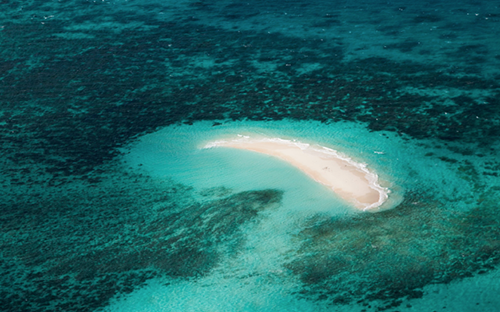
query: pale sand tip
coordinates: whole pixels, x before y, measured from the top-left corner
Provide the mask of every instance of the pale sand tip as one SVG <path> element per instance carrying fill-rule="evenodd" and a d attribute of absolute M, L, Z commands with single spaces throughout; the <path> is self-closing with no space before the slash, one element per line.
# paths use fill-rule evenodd
<path fill-rule="evenodd" d="M 243 136 L 239 135 L 237 139 L 215 141 L 208 143 L 204 148 L 219 147 L 227 147 L 248 150 L 273 156 L 285 161 L 298 168 L 315 180 L 331 188 L 338 196 L 354 205 L 357 208 L 366 211 L 371 210 L 375 210 L 387 200 L 389 190 L 378 185 L 378 176 L 367 169 L 365 164 L 355 162 L 350 158 L 342 156 L 335 150 L 320 146 L 314 147 L 309 144 L 277 138 L 264 138 L 254 139 L 247 136 Z"/>

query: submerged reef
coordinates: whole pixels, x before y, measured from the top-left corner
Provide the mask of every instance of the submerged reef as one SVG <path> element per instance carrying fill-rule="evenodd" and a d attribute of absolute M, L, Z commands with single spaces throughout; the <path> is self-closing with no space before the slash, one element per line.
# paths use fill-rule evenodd
<path fill-rule="evenodd" d="M 276 206 L 281 200 L 282 192 L 274 190 L 250 191 L 230 194 L 209 190 L 200 195 L 193 194 L 193 190 L 178 184 L 154 181 L 144 176 L 115 172 L 114 178 L 90 185 L 44 189 L 26 189 L 9 202 L 1 204 L 2 243 L 1 247 L 0 268 L 3 273 L 0 279 L 0 305 L 3 311 L 39 311 L 56 310 L 73 311 L 90 310 L 103 306 L 117 294 L 127 294 L 155 276 L 186 279 L 199 278 L 208 273 L 226 257 L 230 257 L 238 251 L 245 239 L 240 230 L 246 223 L 259 221 L 259 213 Z"/>
<path fill-rule="evenodd" d="M 188 19 L 180 22 L 152 20 L 149 14 L 163 8 L 160 4 L 150 4 L 145 12 L 106 11 L 106 5 L 74 4 L 93 13 L 80 16 L 56 3 L 53 9 L 60 17 L 44 20 L 43 27 L 36 27 L 13 12 L 18 19 L 7 19 L 2 32 L 2 77 L 0 85 L 2 100 L 1 128 L 2 156 L 16 163 L 42 162 L 59 175 L 84 174 L 119 154 L 116 149 L 137 136 L 171 124 L 190 123 L 200 120 L 315 120 L 327 123 L 346 121 L 363 122 L 373 131 L 386 130 L 408 135 L 413 138 L 438 138 L 446 142 L 478 143 L 488 154 L 489 148 L 500 136 L 499 111 L 500 87 L 498 80 L 467 72 L 466 68 L 442 66 L 377 57 L 344 61 L 345 52 L 339 42 L 313 39 L 307 41 L 277 33 L 263 34 L 250 31 L 230 31 L 211 26 L 201 26 Z M 97 28 L 102 22 L 99 16 L 104 14 L 115 23 L 117 31 L 82 31 L 89 36 L 73 36 L 85 21 L 95 20 Z M 47 8 L 33 4 L 23 14 L 38 16 Z M 126 25 L 142 25 L 133 29 Z"/>
<path fill-rule="evenodd" d="M 353 218 L 327 218 L 321 217 L 311 218 L 307 227 L 298 234 L 296 238 L 301 247 L 297 253 L 297 258 L 285 266 L 299 276 L 303 286 L 298 295 L 335 304 L 347 304 L 355 302 L 368 306 L 374 301 L 378 301 L 378 311 L 399 306 L 403 299 L 421 298 L 423 294 L 423 287 L 432 283 L 444 283 L 486 272 L 500 263 L 500 218 L 496 212 L 499 197 L 497 193 L 498 189 L 490 189 L 477 204 L 477 208 L 465 213 L 454 214 L 442 209 L 438 203 L 433 203 L 423 194 L 407 194 L 405 201 L 394 210 L 386 211 L 375 214 L 366 214 Z"/>
<path fill-rule="evenodd" d="M 180 12 L 159 2 L 146 3 L 111 1 L 18 2 L 3 0 L 1 4 L 0 47 L 0 187 L 3 191 L 0 202 L 0 306 L 3 311 L 89 311 L 105 306 L 112 297 L 129 293 L 153 277 L 165 276 L 171 279 L 196 280 L 209 274 L 222 260 L 237 253 L 246 240 L 240 228 L 259 221 L 263 212 L 278 206 L 284 193 L 273 189 L 238 192 L 222 188 L 195 190 L 170 180 L 159 181 L 120 168 L 119 151 L 140 136 L 170 125 L 190 125 L 198 121 L 211 121 L 215 126 L 232 121 L 312 120 L 328 124 L 350 122 L 362 124 L 371 131 L 394 134 L 429 150 L 426 157 L 445 163 L 462 175 L 464 184 L 472 185 L 474 194 L 462 199 L 469 209 L 453 211 L 458 202 L 437 200 L 435 194 L 426 190 L 408 190 L 404 201 L 394 210 L 348 218 L 312 217 L 294 237 L 298 250 L 283 265 L 300 283 L 295 296 L 308 300 L 339 304 L 382 302 L 381 309 L 399 306 L 404 298 L 422 297 L 422 287 L 434 283 L 447 283 L 495 269 L 499 263 L 500 219 L 498 212 L 500 163 L 498 159 L 500 131 L 500 77 L 497 73 L 483 74 L 488 60 L 499 61 L 500 56 L 489 46 L 459 42 L 440 51 L 432 37 L 425 42 L 400 31 L 401 23 L 381 26 L 381 21 L 352 22 L 350 26 L 374 24 L 391 42 L 383 47 L 386 52 L 416 53 L 400 58 L 378 56 L 352 57 L 349 42 L 335 36 L 327 38 L 294 36 L 274 31 L 225 27 L 223 22 L 256 17 L 262 13 L 239 2 L 217 11 L 215 2 L 190 2 Z M 391 10 L 412 26 L 428 23 L 442 23 L 434 31 L 441 40 L 454 40 L 478 23 L 499 23 L 500 12 L 493 10 L 462 24 L 437 12 L 394 6 Z M 342 12 L 321 13 L 309 27 L 315 32 L 344 33 Z M 437 54 L 447 57 L 424 63 L 413 57 Z M 209 19 L 217 17 L 222 25 L 202 24 L 208 13 Z M 254 5 L 266 12 L 267 0 Z M 451 10 L 463 17 L 469 8 Z M 366 46 L 358 49 L 365 52 L 377 46 Z M 300 13 L 312 4 L 304 3 Z"/>

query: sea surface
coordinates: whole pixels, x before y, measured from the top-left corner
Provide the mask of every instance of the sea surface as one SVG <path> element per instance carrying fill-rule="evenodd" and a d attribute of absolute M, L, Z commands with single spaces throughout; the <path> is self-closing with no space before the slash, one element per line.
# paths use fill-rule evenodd
<path fill-rule="evenodd" d="M 355 0 L 347 1 L 113 0 L 22 1 L 0 0 L 0 311 L 250 311 L 337 311 L 341 312 L 400 311 L 500 311 L 500 6 L 496 1 L 406 1 Z M 216 140 L 253 135 L 327 147 L 376 173 L 381 186 L 389 190 L 389 199 L 379 212 L 361 212 L 295 167 L 269 155 L 209 145 Z"/>

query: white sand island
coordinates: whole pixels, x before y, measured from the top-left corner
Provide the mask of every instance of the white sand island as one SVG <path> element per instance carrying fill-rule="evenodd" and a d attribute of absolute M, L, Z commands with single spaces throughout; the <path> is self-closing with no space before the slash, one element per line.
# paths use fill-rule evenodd
<path fill-rule="evenodd" d="M 385 202 L 388 197 L 389 190 L 378 185 L 378 176 L 367 169 L 365 164 L 355 162 L 349 158 L 341 155 L 333 149 L 319 146 L 314 147 L 308 144 L 277 138 L 252 138 L 240 135 L 234 139 L 216 141 L 208 143 L 204 148 L 219 147 L 227 147 L 248 150 L 273 156 L 288 162 L 301 170 L 315 180 L 331 188 L 338 196 L 352 204 L 357 208 L 366 211 L 370 210 L 377 211 L 377 208 Z"/>

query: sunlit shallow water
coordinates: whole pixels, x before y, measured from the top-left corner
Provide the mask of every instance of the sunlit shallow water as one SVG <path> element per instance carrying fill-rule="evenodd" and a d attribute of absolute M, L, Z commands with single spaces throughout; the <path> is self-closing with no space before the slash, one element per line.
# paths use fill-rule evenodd
<path fill-rule="evenodd" d="M 212 123 L 207 122 L 186 126 L 172 126 L 145 136 L 126 150 L 123 162 L 132 171 L 138 170 L 158 179 L 171 179 L 200 191 L 222 189 L 229 193 L 268 189 L 283 191 L 283 197 L 279 204 L 259 214 L 258 222 L 241 228 L 245 242 L 235 255 L 226 254 L 223 261 L 207 276 L 195 280 L 155 279 L 132 294 L 116 298 L 105 311 L 145 310 L 174 311 L 240 310 L 243 306 L 246 311 L 318 311 L 331 309 L 330 303 L 309 301 L 296 296 L 305 285 L 295 273 L 297 262 L 306 261 L 306 267 L 324 266 L 324 255 L 315 256 L 331 248 L 349 248 L 352 263 L 345 268 L 347 274 L 339 273 L 345 284 L 370 283 L 370 279 L 380 279 L 379 273 L 367 271 L 367 275 L 352 273 L 354 262 L 375 261 L 380 265 L 394 257 L 407 257 L 421 248 L 443 250 L 447 248 L 438 236 L 418 246 L 409 239 L 404 214 L 409 214 L 408 218 L 432 214 L 436 204 L 445 207 L 437 218 L 444 222 L 453 222 L 454 215 L 466 213 L 475 206 L 470 204 L 475 196 L 472 184 L 465 181 L 458 172 L 439 159 L 425 156 L 429 150 L 403 138 L 385 133 L 367 131 L 363 124 L 343 123 L 327 125 L 316 122 L 283 122 L 229 122 L 214 127 Z M 329 146 L 365 164 L 380 175 L 383 184 L 390 190 L 389 203 L 397 215 L 402 216 L 401 223 L 385 224 L 384 218 L 395 218 L 382 212 L 376 215 L 381 224 L 373 224 L 373 216 L 359 211 L 338 197 L 326 187 L 313 180 L 293 166 L 272 157 L 241 150 L 218 148 L 205 149 L 206 142 L 250 133 L 258 133 L 266 136 L 292 139 Z M 461 285 L 429 287 L 428 292 L 451 296 L 461 293 L 475 281 L 465 281 Z M 329 233 L 316 234 L 304 240 L 303 233 L 328 220 L 333 221 L 327 227 Z M 435 307 L 434 296 L 429 299 L 414 299 L 407 307 L 416 306 Z M 395 274 L 411 274 L 413 264 L 396 263 Z M 439 236 L 454 228 L 430 229 L 424 222 L 417 228 L 426 234 L 429 230 Z M 360 218 L 354 228 L 336 227 L 336 222 L 347 223 Z M 363 305 L 349 305 L 337 309 L 357 312 Z M 363 251 L 367 246 L 359 244 L 360 239 L 373 250 L 368 258 Z M 324 274 L 328 280 L 329 267 L 322 267 L 317 274 Z M 345 240 L 341 243 L 317 238 L 320 234 L 335 240 Z M 376 232 L 371 239 L 369 233 L 381 225 L 383 234 Z M 497 301 L 493 295 L 489 300 L 488 306 L 496 305 Z M 484 277 L 490 285 L 495 279 L 494 275 Z M 345 266 L 344 259 L 338 265 L 333 260 L 327 264 Z M 457 305 L 452 300 L 442 305 Z M 439 257 L 440 251 L 430 252 Z M 379 249 L 388 249 L 378 255 Z M 342 238 L 343 230 L 348 238 Z M 397 253 L 391 256 L 387 252 Z"/>

